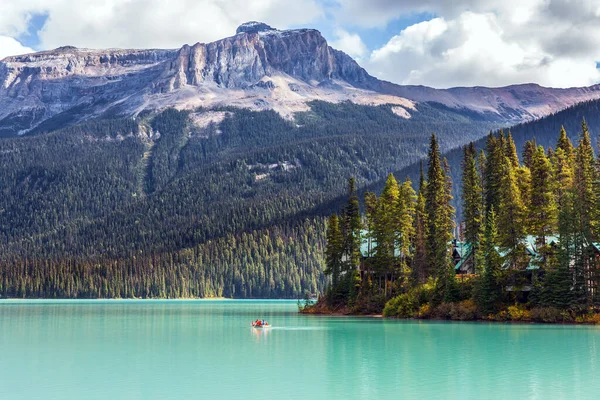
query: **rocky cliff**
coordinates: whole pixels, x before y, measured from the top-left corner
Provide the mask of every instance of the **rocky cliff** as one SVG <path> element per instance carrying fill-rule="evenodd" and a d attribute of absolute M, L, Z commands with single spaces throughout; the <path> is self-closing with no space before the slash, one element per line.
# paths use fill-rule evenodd
<path fill-rule="evenodd" d="M 0 62 L 0 137 L 52 129 L 100 115 L 135 115 L 144 109 L 174 106 L 179 108 L 208 107 L 227 105 L 257 109 L 273 109 L 290 119 L 296 111 L 306 110 L 308 101 L 317 99 L 335 102 L 348 100 L 363 104 L 377 104 L 392 103 L 404 110 L 398 114 L 409 117 L 416 101 L 438 102 L 453 108 L 460 108 L 480 114 L 482 118 L 513 122 L 539 117 L 581 101 L 600 97 L 600 89 L 596 87 L 567 90 L 541 88 L 533 85 L 494 89 L 484 88 L 463 88 L 440 90 L 424 87 L 400 86 L 373 78 L 349 56 L 330 47 L 324 37 L 317 30 L 305 29 L 281 31 L 259 22 L 250 22 L 239 26 L 235 35 L 212 43 L 199 43 L 172 50 L 94 50 L 63 47 L 54 50 L 6 58 Z"/>

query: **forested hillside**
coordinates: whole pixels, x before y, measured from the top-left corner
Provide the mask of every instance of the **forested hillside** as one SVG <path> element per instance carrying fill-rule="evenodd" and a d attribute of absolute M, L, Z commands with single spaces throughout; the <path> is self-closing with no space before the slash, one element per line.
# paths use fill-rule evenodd
<path fill-rule="evenodd" d="M 414 163 L 425 154 L 428 134 L 438 131 L 442 149 L 450 149 L 485 135 L 493 125 L 435 104 L 420 104 L 409 120 L 395 114 L 391 106 L 370 107 L 346 103 L 313 102 L 310 111 L 296 115 L 295 121 L 286 121 L 273 111 L 257 112 L 231 108 L 195 111 L 193 117 L 222 112 L 223 122 L 196 124 L 188 112 L 172 110 L 141 115 L 136 119 L 102 119 L 48 133 L 0 140 L 0 260 L 0 295 L 12 297 L 294 297 L 306 292 L 317 293 L 323 286 L 324 216 L 337 206 L 348 176 L 355 176 L 361 188 L 386 176 L 388 172 Z"/>
<path fill-rule="evenodd" d="M 576 143 L 579 137 L 581 129 L 581 122 L 584 118 L 589 128 L 592 143 L 597 150 L 599 144 L 600 122 L 600 101 L 595 100 L 584 102 L 538 120 L 514 126 L 507 130 L 505 128 L 505 133 L 510 132 L 518 152 L 521 157 L 526 141 L 535 139 L 535 143 L 546 148 L 554 148 L 557 136 L 561 130 L 561 126 L 565 128 L 567 135 L 572 142 Z M 460 173 L 463 156 L 463 151 L 459 147 L 442 154 L 449 162 L 452 180 L 455 184 L 453 188 L 453 204 L 457 213 L 457 220 L 462 220 L 462 204 L 457 200 L 460 199 L 461 181 Z M 402 180 L 408 175 L 414 183 L 418 180 L 420 164 L 416 163 L 393 173 L 397 178 Z M 485 149 L 487 138 L 482 138 L 474 142 L 475 147 L 478 152 Z M 368 189 L 377 192 L 381 191 L 385 183 L 383 179 L 375 184 L 369 186 Z"/>

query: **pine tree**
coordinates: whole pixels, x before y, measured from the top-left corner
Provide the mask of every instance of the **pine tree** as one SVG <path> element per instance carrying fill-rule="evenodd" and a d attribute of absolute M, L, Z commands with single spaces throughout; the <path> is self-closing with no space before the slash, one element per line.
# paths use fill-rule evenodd
<path fill-rule="evenodd" d="M 527 168 L 531 169 L 533 162 L 533 157 L 536 151 L 536 149 L 535 138 L 534 140 L 530 140 L 525 143 L 523 153 L 523 163 Z"/>
<path fill-rule="evenodd" d="M 415 238 L 415 214 L 417 197 L 412 185 L 411 180 L 407 177 L 401 186 L 398 201 L 398 229 L 397 242 L 396 246 L 400 254 L 399 267 L 401 276 L 407 276 L 410 272 L 410 262 L 414 247 L 413 243 Z"/>
<path fill-rule="evenodd" d="M 531 172 L 529 168 L 525 166 L 520 166 L 514 170 L 520 194 L 521 202 L 524 208 L 523 210 L 524 214 L 524 222 L 525 224 L 524 231 L 526 234 L 532 232 L 532 228 L 530 222 L 528 218 L 528 207 L 531 202 L 532 189 L 531 176 Z"/>
<path fill-rule="evenodd" d="M 597 178 L 596 174 L 594 150 L 591 143 L 590 134 L 585 120 L 583 120 L 581 137 L 575 152 L 575 164 L 573 186 L 574 192 L 573 205 L 573 219 L 575 229 L 574 240 L 574 263 L 576 286 L 576 291 L 581 286 L 586 286 L 588 305 L 593 301 L 592 294 L 596 287 L 597 274 L 594 267 L 592 248 L 594 223 L 593 216 L 598 194 L 594 191 L 594 184 Z"/>
<path fill-rule="evenodd" d="M 325 252 L 326 258 L 326 268 L 324 274 L 332 276 L 332 285 L 334 288 L 338 286 L 342 265 L 343 239 L 339 224 L 338 215 L 334 214 L 329 218 L 328 223 L 326 237 L 326 248 Z"/>
<path fill-rule="evenodd" d="M 400 193 L 397 182 L 393 174 L 389 174 L 386 180 L 385 186 L 377 204 L 374 232 L 377 245 L 375 249 L 375 257 L 376 269 L 379 275 L 384 277 L 384 291 L 387 296 L 387 286 L 388 278 L 395 268 L 396 261 L 395 252 L 395 247 L 397 231 L 397 222 L 399 195 Z"/>
<path fill-rule="evenodd" d="M 517 168 L 519 167 L 519 162 L 518 155 L 515 143 L 514 143 L 511 132 L 509 131 L 506 138 L 505 143 L 505 156 L 510 160 L 512 167 L 516 169 Z"/>
<path fill-rule="evenodd" d="M 482 215 L 482 192 L 481 179 L 477 167 L 476 156 L 476 151 L 472 142 L 464 148 L 464 153 L 462 167 L 462 191 L 463 211 L 465 226 L 464 235 L 465 241 L 476 248 L 481 231 Z"/>
<path fill-rule="evenodd" d="M 377 197 L 374 193 L 370 192 L 365 192 L 365 200 L 366 222 L 365 226 L 367 233 L 365 238 L 367 241 L 367 257 L 370 258 L 373 256 L 374 252 L 375 233 L 374 232 L 376 221 Z"/>
<path fill-rule="evenodd" d="M 448 192 L 448 178 L 444 170 L 436 137 L 432 135 L 430 144 L 425 209 L 427 217 L 427 264 L 432 270 L 437 281 L 437 301 L 454 301 L 456 296 L 455 289 L 455 277 L 454 270 L 451 265 L 448 252 L 449 244 L 452 239 L 452 225 L 450 200 L 451 196 Z"/>
<path fill-rule="evenodd" d="M 553 185 L 552 166 L 546 155 L 542 146 L 539 146 L 534 154 L 531 169 L 531 196 L 529 210 L 529 217 L 532 233 L 538 237 L 539 245 L 545 246 L 546 242 L 546 237 L 556 231 L 556 226 L 558 215 L 558 209 L 555 200 L 555 194 L 553 190 Z"/>
<path fill-rule="evenodd" d="M 507 254 L 509 265 L 514 268 L 518 266 L 523 248 L 523 241 L 525 237 L 526 219 L 525 207 L 523 203 L 516 176 L 515 171 L 509 158 L 505 157 L 502 166 L 502 176 L 500 182 L 499 193 L 501 198 L 498 214 L 498 241 L 501 249 Z"/>
<path fill-rule="evenodd" d="M 349 179 L 348 186 L 348 203 L 345 209 L 344 224 L 342 232 L 344 237 L 345 263 L 345 270 L 356 270 L 360 263 L 361 255 L 360 251 L 361 241 L 360 233 L 361 229 L 361 221 L 359 203 L 358 197 L 356 189 L 355 179 L 353 177 Z"/>
<path fill-rule="evenodd" d="M 499 189 L 502 176 L 502 166 L 504 162 L 504 151 L 503 146 L 504 140 L 502 135 L 495 137 L 491 132 L 487 138 L 486 147 L 486 155 L 484 172 L 484 179 L 485 211 L 488 212 L 492 207 L 496 210 L 499 210 L 500 198 Z"/>
<path fill-rule="evenodd" d="M 577 305 L 576 293 L 573 289 L 573 276 L 570 270 L 568 263 L 562 263 L 560 260 L 552 265 L 547 265 L 540 296 L 540 303 L 542 306 L 555 307 L 561 309 L 572 309 Z"/>
<path fill-rule="evenodd" d="M 425 207 L 425 194 L 427 190 L 427 184 L 424 177 L 422 161 L 420 167 L 419 189 L 415 206 L 414 231 L 415 231 L 414 246 L 414 256 L 412 262 L 412 280 L 414 284 L 424 283 L 430 274 L 427 264 L 427 217 Z"/>
<path fill-rule="evenodd" d="M 499 282 L 499 277 L 502 261 L 497 249 L 498 241 L 498 234 L 496 224 L 496 215 L 493 206 L 486 215 L 484 232 L 481 236 L 480 242 L 480 246 L 476 255 L 480 264 L 484 265 L 483 272 L 475 288 L 474 299 L 479 308 L 484 315 L 493 314 L 497 312 L 502 296 L 502 288 Z"/>
<path fill-rule="evenodd" d="M 568 137 L 565 129 L 562 125 L 561 128 L 559 139 L 558 138 L 556 149 L 562 149 L 564 152 L 567 158 L 571 159 L 573 157 L 574 149 L 573 145 L 569 138 Z"/>

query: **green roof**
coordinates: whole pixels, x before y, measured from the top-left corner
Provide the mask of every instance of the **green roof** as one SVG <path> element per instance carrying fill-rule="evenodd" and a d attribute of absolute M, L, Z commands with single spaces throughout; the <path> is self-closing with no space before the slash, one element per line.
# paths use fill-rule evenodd
<path fill-rule="evenodd" d="M 471 243 L 456 241 L 454 245 L 454 249 L 457 253 L 460 258 L 459 262 L 455 266 L 455 270 L 458 271 L 471 256 L 473 251 L 473 247 Z"/>
<path fill-rule="evenodd" d="M 462 242 L 457 241 L 454 249 L 455 249 L 460 257 L 463 258 L 470 256 L 472 251 L 472 246 L 470 243 Z"/>

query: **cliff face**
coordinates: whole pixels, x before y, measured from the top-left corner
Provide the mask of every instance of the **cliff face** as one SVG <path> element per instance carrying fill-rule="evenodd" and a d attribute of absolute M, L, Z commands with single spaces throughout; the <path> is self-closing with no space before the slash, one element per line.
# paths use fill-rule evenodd
<path fill-rule="evenodd" d="M 254 30 L 248 31 L 238 29 L 238 35 L 208 44 L 198 43 L 192 46 L 184 46 L 178 52 L 173 62 L 166 71 L 167 90 L 176 90 L 187 84 L 196 86 L 211 82 L 223 88 L 248 88 L 265 77 L 281 73 L 308 83 L 317 84 L 334 79 L 339 79 L 358 86 L 363 80 L 372 79 L 350 56 L 329 47 L 326 41 L 318 31 L 308 29 L 288 31 L 279 31 L 271 29 L 260 31 Z"/>
<path fill-rule="evenodd" d="M 185 45 L 178 50 L 97 50 L 79 49 L 68 46 L 49 51 L 7 58 L 0 62 L 0 136 L 26 133 L 43 122 L 52 119 L 83 119 L 105 113 L 120 114 L 134 114 L 144 108 L 175 106 L 181 107 L 202 105 L 227 104 L 257 108 L 281 108 L 282 112 L 290 114 L 302 108 L 301 103 L 322 97 L 334 101 L 350 99 L 349 88 L 367 88 L 364 83 L 373 79 L 349 56 L 330 47 L 319 31 L 308 29 L 279 31 L 265 24 L 253 22 L 239 26 L 237 35 L 207 44 Z M 325 93 L 324 87 L 333 80 L 341 81 L 336 94 L 330 85 Z M 239 90 L 243 90 L 252 101 L 240 102 Z M 352 96 L 366 97 L 378 94 L 353 91 Z M 275 96 L 272 92 L 277 86 L 274 79 L 284 86 Z"/>
<path fill-rule="evenodd" d="M 199 106 L 231 105 L 256 109 L 273 109 L 290 118 L 294 112 L 308 109 L 306 102 L 317 99 L 335 102 L 347 100 L 363 104 L 378 104 L 391 103 L 404 108 L 400 115 L 410 116 L 414 101 L 429 101 L 478 113 L 484 118 L 513 123 L 545 115 L 581 101 L 600 97 L 600 87 L 558 90 L 526 85 L 495 89 L 483 88 L 462 88 L 441 90 L 424 87 L 401 86 L 379 80 L 371 76 L 348 55 L 330 47 L 318 31 L 311 29 L 280 31 L 260 22 L 250 22 L 239 26 L 236 35 L 211 43 L 198 43 L 173 50 L 93 50 L 62 47 L 54 50 L 6 58 L 0 62 L 0 137 L 52 129 L 100 115 L 135 115 L 143 109 L 168 107 L 191 108 Z"/>

